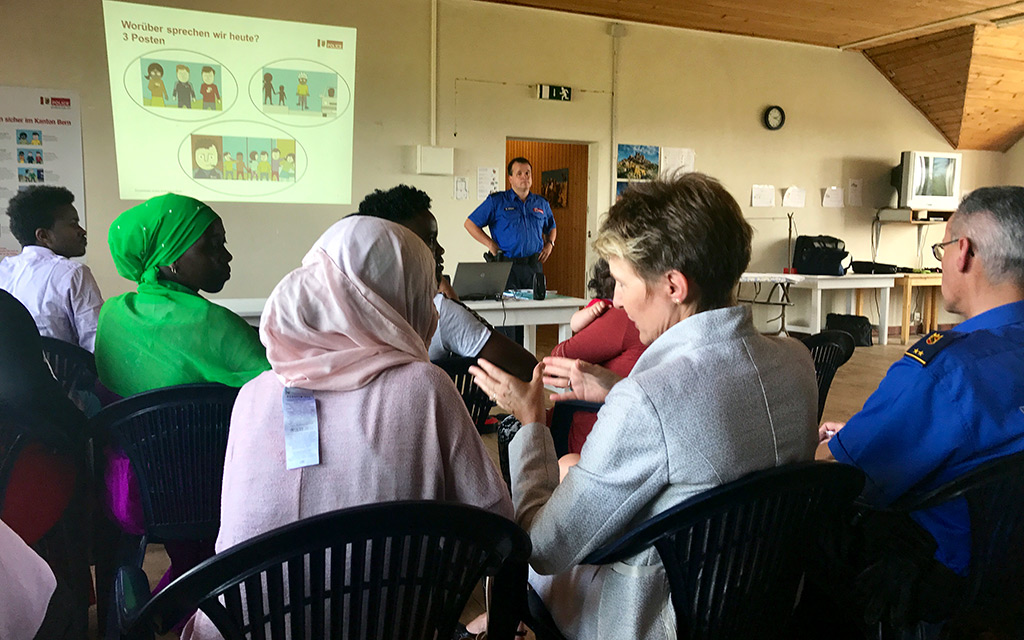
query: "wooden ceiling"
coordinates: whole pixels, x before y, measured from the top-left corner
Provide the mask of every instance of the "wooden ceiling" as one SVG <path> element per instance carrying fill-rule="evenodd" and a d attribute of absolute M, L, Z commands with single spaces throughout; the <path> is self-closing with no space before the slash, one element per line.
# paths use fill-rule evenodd
<path fill-rule="evenodd" d="M 492 2 L 596 16 L 604 18 L 732 34 L 861 51 L 928 118 L 956 149 L 1006 150 L 1024 135 L 1024 43 L 1024 24 L 997 29 L 994 21 L 1024 14 L 1024 1 L 988 0 L 526 0 L 482 0 Z"/>

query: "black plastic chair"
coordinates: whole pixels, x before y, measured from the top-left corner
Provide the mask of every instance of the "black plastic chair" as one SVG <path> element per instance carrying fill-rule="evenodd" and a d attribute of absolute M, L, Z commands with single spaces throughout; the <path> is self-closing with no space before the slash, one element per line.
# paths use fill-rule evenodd
<path fill-rule="evenodd" d="M 445 371 L 453 381 L 464 401 L 474 424 L 480 432 L 485 431 L 484 423 L 489 417 L 491 409 L 496 405 L 473 381 L 473 377 L 468 372 L 469 366 L 476 364 L 476 358 L 468 357 L 451 357 L 436 360 L 431 362 Z"/>
<path fill-rule="evenodd" d="M 0 419 L 0 511 L 2 511 L 6 495 L 8 481 L 15 462 L 26 442 L 25 436 L 22 430 L 14 425 L 12 421 Z"/>
<path fill-rule="evenodd" d="M 559 458 L 569 452 L 569 433 L 573 416 L 577 412 L 597 413 L 603 404 L 579 400 L 558 401 L 553 407 L 550 428 L 556 453 Z M 508 447 L 511 439 L 506 431 L 499 426 L 497 436 L 500 471 L 505 482 L 511 492 L 511 484 Z"/>
<path fill-rule="evenodd" d="M 1015 627 L 1015 637 L 1021 637 L 1024 632 L 1024 451 L 985 463 L 956 479 L 926 494 L 909 494 L 901 498 L 887 509 L 909 513 L 933 508 L 953 500 L 966 499 L 971 529 L 971 561 L 965 585 L 959 595 L 957 609 L 950 612 L 950 620 L 955 624 L 964 621 L 969 624 L 979 620 L 983 623 L 1002 623 Z M 882 628 L 879 637 L 900 637 L 896 630 Z M 998 621 L 993 618 L 1008 616 L 1008 620 Z"/>
<path fill-rule="evenodd" d="M 43 354 L 54 376 L 69 396 L 74 392 L 81 390 L 90 392 L 94 390 L 98 375 L 93 354 L 77 345 L 54 338 L 41 336 Z"/>
<path fill-rule="evenodd" d="M 847 362 L 855 351 L 855 343 L 853 337 L 845 331 L 833 330 L 827 330 L 803 339 L 803 343 L 810 350 L 814 363 L 818 388 L 818 422 L 821 420 L 828 393 L 834 377 L 838 368 Z"/>
<path fill-rule="evenodd" d="M 121 568 L 116 586 L 117 608 L 122 632 L 131 638 L 153 638 L 153 632 L 165 633 L 196 607 L 204 612 L 226 638 L 312 639 L 343 638 L 448 639 L 476 584 L 485 575 L 494 577 L 487 636 L 499 640 L 513 639 L 526 594 L 526 568 L 531 549 L 530 539 L 516 524 L 496 514 L 473 507 L 440 502 L 410 501 L 366 505 L 324 514 L 290 524 L 237 545 L 204 562 L 152 597 L 146 577 L 138 567 Z"/>
<path fill-rule="evenodd" d="M 808 462 L 791 464 L 753 473 L 695 496 L 659 514 L 583 559 L 583 564 L 607 564 L 628 559 L 654 545 L 665 567 L 676 617 L 678 638 L 694 640 L 757 638 L 763 640 L 787 637 L 787 624 L 795 606 L 801 580 L 811 558 L 808 551 L 825 527 L 838 526 L 840 512 L 850 506 L 863 487 L 864 476 L 858 469 L 836 463 Z M 562 639 L 547 615 L 534 593 L 530 601 L 531 625 L 539 640 Z"/>
<path fill-rule="evenodd" d="M 217 384 L 195 384 L 163 388 L 138 394 L 109 405 L 92 419 L 94 430 L 107 434 L 112 443 L 122 448 L 129 459 L 139 484 L 145 521 L 145 533 L 140 541 L 136 565 L 141 567 L 148 542 L 163 542 L 171 540 L 214 540 L 219 528 L 222 478 L 231 412 L 238 389 Z"/>

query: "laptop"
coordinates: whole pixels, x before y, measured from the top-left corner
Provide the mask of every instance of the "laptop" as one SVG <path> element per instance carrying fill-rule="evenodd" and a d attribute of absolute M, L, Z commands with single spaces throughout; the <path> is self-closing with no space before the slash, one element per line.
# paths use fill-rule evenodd
<path fill-rule="evenodd" d="M 500 299 L 505 289 L 513 262 L 494 262 L 464 263 L 460 262 L 457 267 L 453 285 L 454 290 L 461 300 L 471 301 L 473 300 Z"/>

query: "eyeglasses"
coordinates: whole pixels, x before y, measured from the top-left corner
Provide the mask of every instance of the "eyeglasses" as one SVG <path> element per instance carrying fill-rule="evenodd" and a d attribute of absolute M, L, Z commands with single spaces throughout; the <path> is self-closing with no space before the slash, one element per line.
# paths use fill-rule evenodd
<path fill-rule="evenodd" d="M 944 253 L 944 248 L 945 246 L 953 243 L 958 242 L 959 238 L 954 238 L 949 241 L 934 244 L 931 246 L 933 255 L 935 259 L 941 261 Z"/>

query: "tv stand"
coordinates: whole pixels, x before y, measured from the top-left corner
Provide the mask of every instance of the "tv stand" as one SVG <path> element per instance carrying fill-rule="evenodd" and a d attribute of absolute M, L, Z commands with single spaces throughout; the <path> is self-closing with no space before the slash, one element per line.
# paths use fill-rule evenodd
<path fill-rule="evenodd" d="M 953 212 L 939 211 L 916 210 L 908 208 L 883 208 L 878 210 L 873 227 L 874 235 L 874 247 L 878 247 L 880 243 L 882 224 L 891 223 L 915 224 L 917 231 L 917 262 L 916 267 L 921 268 L 923 264 L 923 256 L 927 225 L 944 224 Z"/>

